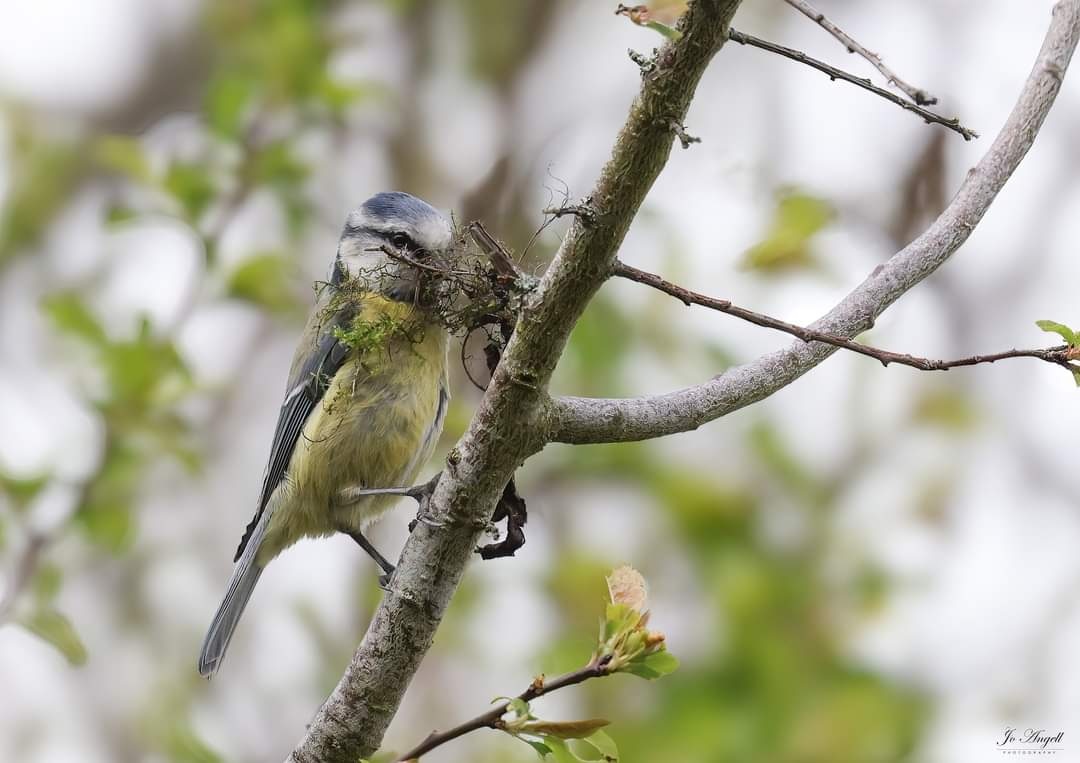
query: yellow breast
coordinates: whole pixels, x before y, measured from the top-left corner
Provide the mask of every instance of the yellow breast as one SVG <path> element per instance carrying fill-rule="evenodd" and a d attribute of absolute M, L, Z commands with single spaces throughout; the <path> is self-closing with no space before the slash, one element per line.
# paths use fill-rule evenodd
<path fill-rule="evenodd" d="M 448 339 L 442 327 L 417 324 L 411 306 L 372 296 L 366 301 L 359 320 L 382 321 L 386 316 L 400 320 L 403 330 L 387 332 L 374 343 L 356 347 L 333 378 L 323 398 L 308 419 L 293 454 L 284 483 L 272 500 L 274 513 L 258 558 L 262 564 L 303 536 L 327 535 L 339 531 L 342 526 L 360 529 L 396 502 L 396 497 L 371 497 L 349 509 L 334 509 L 333 502 L 339 491 L 351 487 L 394 487 L 410 485 L 430 454 L 441 430 L 440 407 L 445 405 L 446 365 Z"/>

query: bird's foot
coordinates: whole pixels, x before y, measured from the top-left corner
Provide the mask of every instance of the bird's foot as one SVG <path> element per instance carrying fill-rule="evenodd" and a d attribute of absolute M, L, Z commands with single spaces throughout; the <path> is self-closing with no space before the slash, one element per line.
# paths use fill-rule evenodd
<path fill-rule="evenodd" d="M 419 522 L 431 527 L 443 527 L 445 523 L 432 517 L 429 510 L 431 499 L 441 477 L 441 470 L 425 483 L 414 488 L 411 495 L 418 503 L 416 518 L 411 521 L 408 528 L 411 533 Z"/>
<path fill-rule="evenodd" d="M 513 556 L 525 543 L 524 527 L 527 521 L 527 510 L 526 503 L 517 490 L 515 481 L 512 477 L 507 484 L 489 523 L 489 532 L 495 528 L 494 539 L 498 541 L 474 549 L 485 560 Z M 506 523 L 506 536 L 499 542 L 496 523 L 505 519 Z"/>

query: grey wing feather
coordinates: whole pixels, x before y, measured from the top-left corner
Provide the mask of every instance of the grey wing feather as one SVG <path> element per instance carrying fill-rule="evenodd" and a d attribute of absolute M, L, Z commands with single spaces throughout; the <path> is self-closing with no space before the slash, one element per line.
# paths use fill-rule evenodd
<path fill-rule="evenodd" d="M 322 327 L 312 353 L 298 352 L 289 380 L 287 396 L 281 408 L 258 506 L 254 517 L 246 528 L 234 558 L 234 562 L 240 559 L 262 517 L 270 497 L 283 479 L 297 442 L 308 418 L 322 398 L 332 378 L 344 363 L 349 353 L 349 348 L 335 337 L 334 328 L 342 324 L 347 316 L 339 315 Z M 302 341 L 301 349 L 307 345 L 307 335 L 313 331 L 309 322 L 309 330 Z"/>

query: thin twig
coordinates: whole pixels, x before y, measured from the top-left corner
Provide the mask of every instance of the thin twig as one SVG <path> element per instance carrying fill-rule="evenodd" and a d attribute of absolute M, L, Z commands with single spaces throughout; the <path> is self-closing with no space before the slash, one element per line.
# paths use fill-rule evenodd
<path fill-rule="evenodd" d="M 858 54 L 873 65 L 890 83 L 903 92 L 919 106 L 937 104 L 937 99 L 925 90 L 912 86 L 901 79 L 890 69 L 886 66 L 880 56 L 864 47 L 837 26 L 822 13 L 803 0 L 785 0 L 788 4 L 808 17 L 828 32 L 844 45 L 849 53 Z"/>
<path fill-rule="evenodd" d="M 449 267 L 443 267 L 422 262 L 388 244 L 383 244 L 378 246 L 364 248 L 365 252 L 382 252 L 392 259 L 402 262 L 412 267 L 443 276 L 468 276 L 472 273 L 453 269 Z"/>
<path fill-rule="evenodd" d="M 417 760 L 421 756 L 442 745 L 465 734 L 483 728 L 504 729 L 502 718 L 509 710 L 511 701 L 505 701 L 489 711 L 480 715 L 445 732 L 433 732 L 422 742 L 398 758 L 398 763 Z M 609 674 L 608 666 L 612 657 L 609 655 L 593 661 L 585 667 L 547 682 L 542 675 L 535 678 L 528 688 L 516 698 L 528 702 L 554 691 L 581 683 L 587 680 Z"/>
<path fill-rule="evenodd" d="M 817 341 L 877 359 L 884 366 L 894 363 L 928 371 L 941 370 L 993 362 L 1010 358 L 1029 357 L 1070 368 L 1070 361 L 1080 360 L 1080 349 L 1063 345 L 1044 349 L 1012 350 L 986 355 L 977 355 L 954 360 L 937 360 L 884 350 L 859 343 L 853 340 L 794 324 L 737 306 L 726 300 L 718 299 L 697 293 L 666 280 L 659 276 L 616 261 L 612 274 L 651 287 L 672 296 L 687 305 L 695 304 L 728 314 L 756 325 L 781 331 L 808 342 Z"/>
<path fill-rule="evenodd" d="M 595 222 L 596 212 L 589 207 L 587 203 L 579 204 L 564 204 L 557 207 L 553 206 L 543 209 L 541 213 L 556 218 L 560 218 L 564 216 L 573 216 L 582 221 L 583 224 L 590 225 Z"/>
<path fill-rule="evenodd" d="M 658 58 L 659 75 L 644 79 L 637 99 L 591 194 L 600 215 L 591 229 L 575 221 L 521 315 L 497 372 L 465 433 L 451 451 L 445 475 L 431 501 L 432 515 L 446 519 L 441 528 L 419 525 L 406 542 L 390 591 L 384 596 L 342 678 L 310 722 L 304 738 L 288 758 L 293 763 L 348 763 L 375 753 L 446 612 L 490 512 L 515 468 L 550 442 L 606 442 L 644 439 L 692 429 L 761 399 L 790 384 L 828 357 L 831 345 L 797 343 L 693 388 L 650 398 L 619 400 L 550 398 L 546 388 L 571 331 L 606 276 L 635 215 L 673 149 L 670 132 L 655 125 L 657 114 L 684 119 L 697 84 L 739 5 L 739 0 L 694 0 L 679 22 L 682 38 L 665 42 Z M 873 319 L 947 260 L 968 237 L 1032 144 L 1057 94 L 1080 33 L 1080 0 L 1059 0 L 1036 65 L 1001 132 L 935 223 L 834 308 L 816 328 L 851 337 L 865 330 Z"/>
<path fill-rule="evenodd" d="M 484 252 L 498 275 L 516 280 L 523 275 L 505 248 L 486 229 L 480 221 L 475 221 L 466 226 L 467 232 L 474 241 Z"/>
<path fill-rule="evenodd" d="M 859 77 L 820 61 L 798 50 L 790 48 L 755 37 L 732 28 L 728 33 L 728 38 L 733 42 L 758 48 L 777 54 L 819 70 L 834 80 L 842 80 L 867 90 L 921 117 L 928 123 L 938 124 L 958 133 L 967 141 L 979 137 L 978 133 L 961 125 L 958 118 L 947 118 L 904 99 L 889 91 L 875 85 L 868 79 Z"/>
<path fill-rule="evenodd" d="M 33 531 L 28 536 L 25 544 L 12 572 L 10 581 L 5 590 L 3 597 L 0 601 L 0 626 L 11 618 L 18 599 L 34 575 L 42 553 L 52 538 L 47 535 Z"/>
<path fill-rule="evenodd" d="M 968 238 L 1032 146 L 1061 89 L 1062 81 L 1080 37 L 1080 0 L 1059 0 L 1054 7 L 1048 29 L 1031 71 L 1009 115 L 983 157 L 969 173 L 940 215 L 918 236 L 882 264 L 811 327 L 831 335 L 852 338 L 869 329 L 880 314 L 949 259 Z M 790 385 L 828 358 L 837 348 L 821 342 L 798 342 L 731 369 L 697 385 L 662 394 L 630 398 L 601 398 L 555 397 L 549 404 L 550 417 L 555 421 L 549 441 L 575 444 L 637 441 L 690 431 L 763 399 Z"/>

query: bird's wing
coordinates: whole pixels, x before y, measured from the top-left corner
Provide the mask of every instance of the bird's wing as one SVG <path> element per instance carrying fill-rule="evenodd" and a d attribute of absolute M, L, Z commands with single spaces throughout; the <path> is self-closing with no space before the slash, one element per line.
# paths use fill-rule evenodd
<path fill-rule="evenodd" d="M 348 357 L 349 347 L 337 339 L 334 329 L 346 322 L 349 316 L 340 314 L 324 321 L 318 316 L 322 311 L 317 307 L 295 357 L 287 388 L 287 394 L 280 411 L 257 511 L 245 531 L 233 561 L 239 560 L 265 510 L 270 497 L 284 478 L 296 444 L 309 416 L 322 399 L 334 376 Z"/>

